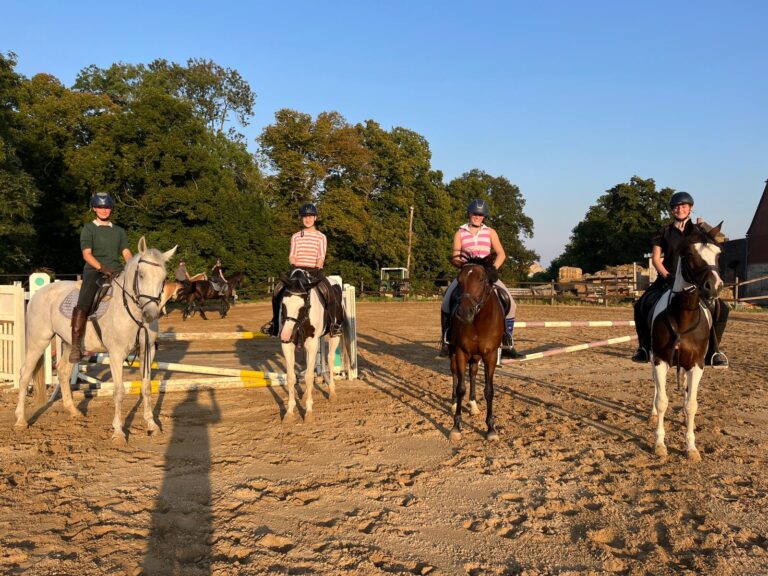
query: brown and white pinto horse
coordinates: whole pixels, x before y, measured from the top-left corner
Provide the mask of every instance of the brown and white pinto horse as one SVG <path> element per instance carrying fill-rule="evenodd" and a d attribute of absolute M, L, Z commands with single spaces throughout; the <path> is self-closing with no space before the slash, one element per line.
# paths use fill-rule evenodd
<path fill-rule="evenodd" d="M 718 273 L 717 263 L 721 248 L 715 239 L 723 222 L 707 232 L 697 224 L 687 238 L 688 242 L 679 261 L 674 284 L 671 290 L 664 294 L 656 305 L 651 323 L 651 356 L 655 393 L 651 419 L 658 418 L 655 439 L 655 453 L 662 458 L 668 454 L 665 442 L 664 418 L 668 405 L 666 382 L 668 370 L 671 366 L 677 367 L 678 379 L 682 369 L 685 373 L 686 456 L 693 461 L 700 461 L 701 457 L 695 445 L 694 420 L 697 409 L 697 393 L 705 362 L 713 319 L 707 303 L 715 300 L 723 283 Z"/>
<path fill-rule="evenodd" d="M 457 279 L 458 283 L 456 290 L 459 295 L 458 307 L 451 314 L 451 334 L 449 346 L 453 384 L 452 391 L 454 422 L 450 435 L 451 440 L 461 439 L 461 417 L 462 401 L 466 391 L 465 380 L 465 372 L 469 366 L 470 394 L 470 409 L 473 414 L 479 413 L 475 398 L 475 383 L 480 359 L 484 362 L 487 436 L 487 440 L 498 440 L 498 435 L 494 427 L 493 414 L 493 380 L 497 359 L 497 353 L 505 330 L 504 313 L 486 269 L 493 264 L 496 255 L 492 254 L 484 258 L 467 257 L 463 255 L 458 257 L 463 264 Z"/>

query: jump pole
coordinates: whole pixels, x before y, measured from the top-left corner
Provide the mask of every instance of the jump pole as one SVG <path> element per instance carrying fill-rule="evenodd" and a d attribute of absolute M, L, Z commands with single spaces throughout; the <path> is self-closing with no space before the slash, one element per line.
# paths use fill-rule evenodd
<path fill-rule="evenodd" d="M 602 327 L 625 326 L 635 326 L 634 320 L 605 320 L 603 321 L 535 321 L 529 322 L 523 321 L 515 323 L 515 328 L 555 328 L 578 327 Z"/>
<path fill-rule="evenodd" d="M 243 331 L 245 332 L 221 332 L 201 333 L 159 332 L 156 341 L 188 341 L 211 340 L 238 340 L 261 339 L 266 339 L 270 336 L 257 332 Z"/>
<path fill-rule="evenodd" d="M 555 355 L 574 352 L 587 349 L 616 344 L 637 340 L 637 335 L 630 335 L 586 343 L 563 347 L 552 349 L 542 352 L 528 354 L 516 359 L 503 359 L 498 364 L 505 365 L 533 360 Z"/>
<path fill-rule="evenodd" d="M 286 378 L 285 374 L 280 373 L 249 370 L 243 370 L 220 367 L 214 367 L 176 363 L 164 362 L 153 362 L 151 368 L 157 370 L 166 370 L 208 375 L 234 377 L 246 380 L 273 380 L 277 383 L 285 383 Z M 109 365 L 109 354 L 97 354 L 87 357 L 85 361 L 98 364 Z M 125 361 L 122 366 L 140 368 L 140 363 L 137 359 L 131 362 Z"/>

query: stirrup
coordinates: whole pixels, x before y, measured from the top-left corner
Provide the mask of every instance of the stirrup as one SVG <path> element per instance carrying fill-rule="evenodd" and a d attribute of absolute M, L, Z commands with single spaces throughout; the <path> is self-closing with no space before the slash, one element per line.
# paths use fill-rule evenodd
<path fill-rule="evenodd" d="M 632 362 L 642 363 L 646 363 L 650 361 L 648 353 L 643 347 L 639 347 L 631 358 Z"/>
<path fill-rule="evenodd" d="M 729 368 L 729 362 L 727 358 L 724 353 L 718 351 L 714 353 L 707 363 L 707 364 L 713 368 L 725 369 Z"/>
<path fill-rule="evenodd" d="M 449 346 L 445 341 L 441 340 L 440 344 L 440 348 L 438 353 L 438 357 L 445 358 L 445 357 L 449 357 L 450 353 Z"/>
<path fill-rule="evenodd" d="M 272 320 L 264 325 L 260 328 L 260 332 L 269 336 L 272 336 L 273 324 Z"/>
<path fill-rule="evenodd" d="M 526 356 L 517 352 L 514 346 L 501 346 L 501 357 L 507 359 L 518 359 Z"/>

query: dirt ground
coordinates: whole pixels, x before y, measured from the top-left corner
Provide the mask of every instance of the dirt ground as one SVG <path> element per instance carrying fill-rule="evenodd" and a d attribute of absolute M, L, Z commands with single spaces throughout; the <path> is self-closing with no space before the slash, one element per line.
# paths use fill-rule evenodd
<path fill-rule="evenodd" d="M 182 575 L 289 574 L 768 574 L 768 480 L 766 476 L 768 364 L 768 314 L 733 313 L 723 343 L 733 365 L 729 370 L 705 370 L 700 390 L 696 440 L 704 461 L 692 465 L 685 460 L 682 397 L 670 375 L 669 457 L 662 461 L 653 454 L 653 430 L 647 421 L 653 394 L 650 368 L 630 362 L 633 342 L 558 355 L 505 368 L 496 378 L 496 422 L 501 438 L 496 444 L 483 440 L 485 401 L 478 397 L 483 416 L 466 415 L 463 439 L 451 444 L 450 378 L 448 361 L 435 358 L 439 318 L 437 302 L 358 303 L 360 380 L 338 382 L 338 402 L 329 403 L 325 386 L 316 386 L 314 423 L 281 424 L 287 396 L 283 387 L 160 394 L 154 412 L 165 433 L 148 438 L 135 395 L 124 406 L 129 437 L 127 447 L 113 447 L 110 441 L 113 406 L 110 398 L 77 399 L 86 417 L 72 421 L 58 402 L 38 412 L 28 431 L 13 431 L 15 392 L 0 392 L 0 574 L 178 574 Z M 157 359 L 219 366 L 282 369 L 278 343 L 270 341 L 162 344 Z M 517 329 L 517 349 L 526 352 L 632 334 L 633 328 Z M 181 321 L 178 309 L 162 320 L 162 330 L 197 331 L 256 330 L 269 316 L 266 303 L 235 306 L 227 319 Z M 568 320 L 631 319 L 631 308 L 533 306 L 522 303 L 518 320 Z"/>

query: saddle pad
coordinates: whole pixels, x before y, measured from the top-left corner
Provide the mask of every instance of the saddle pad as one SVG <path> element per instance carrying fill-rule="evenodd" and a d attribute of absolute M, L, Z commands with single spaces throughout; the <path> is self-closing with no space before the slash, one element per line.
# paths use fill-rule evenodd
<path fill-rule="evenodd" d="M 79 288 L 74 288 L 64 299 L 60 305 L 59 310 L 64 317 L 71 319 L 73 311 L 77 304 L 79 293 Z M 109 307 L 110 299 L 108 294 L 100 303 L 95 313 L 90 316 L 98 319 L 102 317 Z"/>

